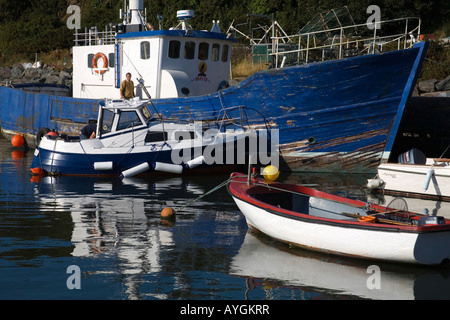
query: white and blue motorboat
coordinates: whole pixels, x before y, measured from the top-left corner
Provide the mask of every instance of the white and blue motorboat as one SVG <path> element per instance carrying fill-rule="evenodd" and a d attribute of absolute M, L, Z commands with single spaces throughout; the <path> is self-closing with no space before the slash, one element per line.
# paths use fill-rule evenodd
<path fill-rule="evenodd" d="M 243 154 L 237 154 L 238 146 L 245 146 L 245 139 L 255 130 L 233 129 L 224 130 L 220 127 L 223 122 L 211 125 L 206 125 L 200 122 L 173 122 L 162 117 L 156 108 L 152 110 L 151 100 L 142 100 L 136 98 L 131 100 L 106 100 L 100 104 L 97 123 L 91 125 L 93 134 L 82 134 L 75 136 L 50 132 L 42 136 L 40 142 L 35 150 L 31 170 L 34 175 L 117 176 L 124 178 L 146 173 L 163 172 L 177 174 L 182 174 L 188 171 L 214 168 L 219 170 L 236 166 L 237 157 L 242 158 Z"/>

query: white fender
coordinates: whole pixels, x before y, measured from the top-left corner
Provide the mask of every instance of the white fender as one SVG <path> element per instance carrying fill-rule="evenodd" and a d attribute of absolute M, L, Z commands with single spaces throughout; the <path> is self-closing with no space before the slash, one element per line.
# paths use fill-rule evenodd
<path fill-rule="evenodd" d="M 124 178 L 131 177 L 144 172 L 150 169 L 149 163 L 145 162 L 144 163 L 126 170 L 121 173 L 121 177 L 122 179 Z"/>
<path fill-rule="evenodd" d="M 112 170 L 113 168 L 113 162 L 111 161 L 109 162 L 95 162 L 94 165 L 94 170 Z"/>
<path fill-rule="evenodd" d="M 200 156 L 198 157 L 193 159 L 187 162 L 186 165 L 187 169 L 192 169 L 204 163 L 204 159 L 205 161 L 204 156 Z"/>
<path fill-rule="evenodd" d="M 183 171 L 183 166 L 181 165 L 170 164 L 166 163 L 156 162 L 153 165 L 153 167 L 155 171 L 160 171 L 164 172 L 181 174 Z"/>
<path fill-rule="evenodd" d="M 433 169 L 429 169 L 427 173 L 426 178 L 424 184 L 423 191 L 427 191 L 427 190 L 429 186 L 429 184 L 433 175 L 434 175 L 434 171 Z"/>

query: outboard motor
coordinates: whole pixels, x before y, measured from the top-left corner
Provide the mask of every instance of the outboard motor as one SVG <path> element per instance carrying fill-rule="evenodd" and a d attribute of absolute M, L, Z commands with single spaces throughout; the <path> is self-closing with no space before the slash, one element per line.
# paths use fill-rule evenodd
<path fill-rule="evenodd" d="M 409 164 L 426 164 L 426 157 L 424 153 L 416 148 L 414 148 L 398 156 L 398 163 Z"/>

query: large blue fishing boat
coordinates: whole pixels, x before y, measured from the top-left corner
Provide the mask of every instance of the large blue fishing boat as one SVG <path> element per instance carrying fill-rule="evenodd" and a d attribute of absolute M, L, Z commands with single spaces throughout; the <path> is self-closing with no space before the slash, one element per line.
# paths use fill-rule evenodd
<path fill-rule="evenodd" d="M 189 23 L 195 14 L 190 10 L 178 11 L 179 25 L 169 30 L 156 30 L 146 22 L 142 1 L 130 1 L 129 11 L 122 15 L 123 22 L 113 30 L 101 32 L 91 29 L 82 34 L 77 31 L 73 51 L 73 92 L 71 97 L 38 93 L 6 87 L 0 89 L 1 128 L 3 135 L 9 138 L 17 134 L 23 135 L 29 145 L 34 145 L 49 129 L 72 135 L 97 117 L 99 101 L 106 98 L 117 99 L 121 82 L 127 73 L 145 80 L 145 90 L 136 89 L 136 96 L 147 100 L 144 90 L 150 94 L 153 102 L 163 116 L 180 120 L 211 121 L 225 116 L 231 121 L 241 118 L 243 114 L 250 120 L 265 118 L 271 129 L 278 129 L 281 169 L 327 171 L 331 170 L 374 171 L 382 159 L 389 156 L 407 102 L 412 92 L 426 54 L 427 42 L 417 42 L 420 31 L 420 20 L 411 18 L 394 20 L 396 24 L 404 23 L 403 32 L 392 37 L 384 35 L 376 28 L 369 30 L 366 25 L 327 27 L 322 30 L 304 30 L 293 36 L 271 37 L 270 52 L 270 68 L 256 73 L 243 81 L 230 86 L 231 49 L 234 39 L 230 33 L 221 33 L 218 21 L 214 22 L 211 31 L 194 30 Z M 387 22 L 379 22 L 382 30 L 388 29 Z M 419 22 L 416 27 L 412 27 L 413 21 Z M 290 45 L 281 46 L 282 42 Z"/>

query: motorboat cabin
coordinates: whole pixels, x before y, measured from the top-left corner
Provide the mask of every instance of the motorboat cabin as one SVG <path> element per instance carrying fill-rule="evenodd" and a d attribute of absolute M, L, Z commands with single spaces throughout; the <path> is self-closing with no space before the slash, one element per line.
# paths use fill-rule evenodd
<path fill-rule="evenodd" d="M 174 142 L 178 142 L 182 140 L 191 140 L 201 136 L 202 125 L 196 127 L 196 123 L 176 123 L 168 121 L 164 121 L 160 116 L 157 110 L 151 111 L 151 103 L 147 100 L 139 100 L 139 97 L 132 100 L 113 100 L 101 101 L 99 113 L 97 121 L 98 125 L 96 129 L 96 137 L 101 139 L 106 146 L 110 146 L 109 140 L 112 144 L 122 146 L 125 144 L 145 146 L 157 142 L 163 142 L 167 141 Z M 194 133 L 197 129 L 198 134 Z"/>

